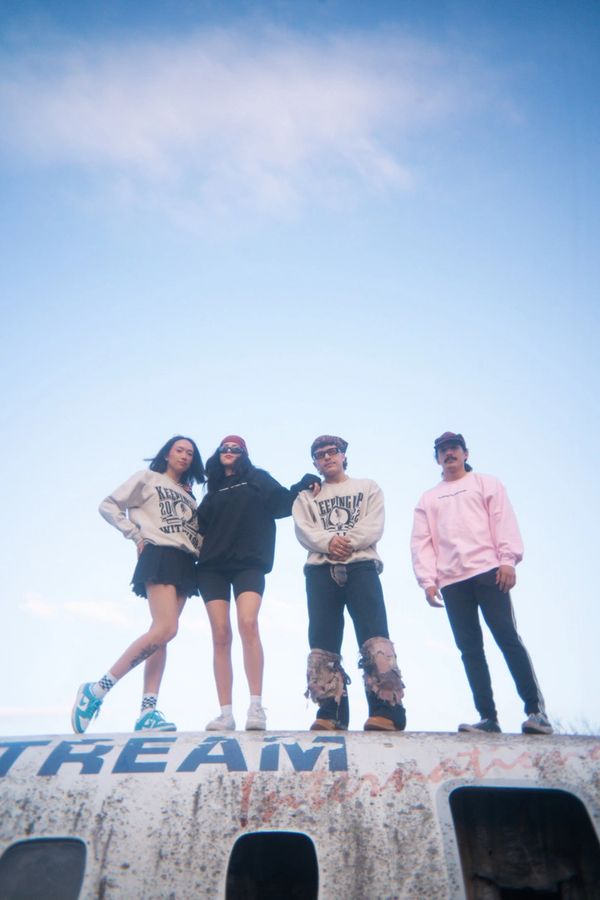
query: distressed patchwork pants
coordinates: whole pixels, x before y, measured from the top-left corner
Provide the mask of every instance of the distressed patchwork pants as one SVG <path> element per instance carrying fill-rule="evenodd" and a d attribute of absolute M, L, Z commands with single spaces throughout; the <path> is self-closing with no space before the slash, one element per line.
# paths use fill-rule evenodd
<path fill-rule="evenodd" d="M 345 565 L 345 584 L 337 583 L 332 576 L 330 564 L 306 565 L 304 569 L 306 581 L 309 623 L 308 639 L 311 650 L 316 648 L 340 654 L 344 631 L 344 614 L 346 607 L 352 619 L 359 648 L 371 637 L 389 638 L 386 612 L 380 579 L 374 561 L 362 561 Z M 366 693 L 370 715 L 390 715 L 390 707 L 380 702 L 374 695 Z M 347 700 L 345 696 L 341 718 L 348 719 Z M 335 713 L 326 717 L 337 718 Z"/>

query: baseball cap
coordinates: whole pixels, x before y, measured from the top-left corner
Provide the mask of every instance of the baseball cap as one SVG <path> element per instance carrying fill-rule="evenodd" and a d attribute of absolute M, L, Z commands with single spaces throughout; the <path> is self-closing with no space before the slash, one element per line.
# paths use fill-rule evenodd
<path fill-rule="evenodd" d="M 467 449 L 465 440 L 462 434 L 447 431 L 434 440 L 434 451 L 437 455 L 438 450 L 444 446 L 450 444 L 458 444 L 466 452 Z"/>

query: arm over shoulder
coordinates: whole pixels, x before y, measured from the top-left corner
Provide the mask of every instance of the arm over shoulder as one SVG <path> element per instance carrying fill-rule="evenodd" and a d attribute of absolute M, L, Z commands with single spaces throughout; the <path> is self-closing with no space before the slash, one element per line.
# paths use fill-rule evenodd
<path fill-rule="evenodd" d="M 259 490 L 265 505 L 274 518 L 284 518 L 291 515 L 291 511 L 294 498 L 290 490 L 283 486 L 265 470 L 260 469 L 256 469 L 253 474 L 253 481 Z"/>

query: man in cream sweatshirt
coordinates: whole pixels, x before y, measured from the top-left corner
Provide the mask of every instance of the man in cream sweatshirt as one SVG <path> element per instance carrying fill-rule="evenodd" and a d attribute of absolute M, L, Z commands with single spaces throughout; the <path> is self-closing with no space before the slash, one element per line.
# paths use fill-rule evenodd
<path fill-rule="evenodd" d="M 295 500 L 292 510 L 297 538 L 308 553 L 305 569 L 309 622 L 308 686 L 306 694 L 319 706 L 311 730 L 347 730 L 349 722 L 349 708 L 346 686 L 350 680 L 342 667 L 340 655 L 344 628 L 344 613 L 346 608 L 352 618 L 360 651 L 369 715 L 363 727 L 368 731 L 403 731 L 407 718 L 402 702 L 404 688 L 393 645 L 389 637 L 386 612 L 379 574 L 384 567 L 376 549 L 384 527 L 384 504 L 382 491 L 373 480 L 350 478 L 346 473 L 346 440 L 336 435 L 320 435 L 311 444 L 311 454 L 315 467 L 324 480 L 319 492 L 302 491 Z"/>
<path fill-rule="evenodd" d="M 553 729 L 545 713 L 544 702 L 528 653 L 517 631 L 510 593 L 516 582 L 515 567 L 523 557 L 523 545 L 516 518 L 504 487 L 496 477 L 474 473 L 468 462 L 468 450 L 462 434 L 446 432 L 434 441 L 434 455 L 442 470 L 442 482 L 423 494 L 415 508 L 411 544 L 413 567 L 419 584 L 424 589 L 427 601 L 433 607 L 445 607 L 457 647 L 460 651 L 476 708 L 482 718 L 477 724 L 460 724 L 458 731 L 477 732 L 500 732 L 488 665 L 485 657 L 479 610 L 504 656 L 527 715 L 521 731 L 532 734 L 551 734 Z"/>

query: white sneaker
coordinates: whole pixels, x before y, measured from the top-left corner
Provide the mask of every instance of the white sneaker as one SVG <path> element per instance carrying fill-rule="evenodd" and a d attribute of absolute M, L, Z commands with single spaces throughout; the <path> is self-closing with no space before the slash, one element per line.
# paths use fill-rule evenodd
<path fill-rule="evenodd" d="M 235 731 L 235 721 L 233 715 L 226 715 L 222 714 L 210 721 L 209 721 L 205 727 L 205 731 Z"/>
<path fill-rule="evenodd" d="M 253 730 L 262 731 L 266 730 L 266 710 L 260 705 L 250 705 L 248 712 L 245 730 Z"/>

